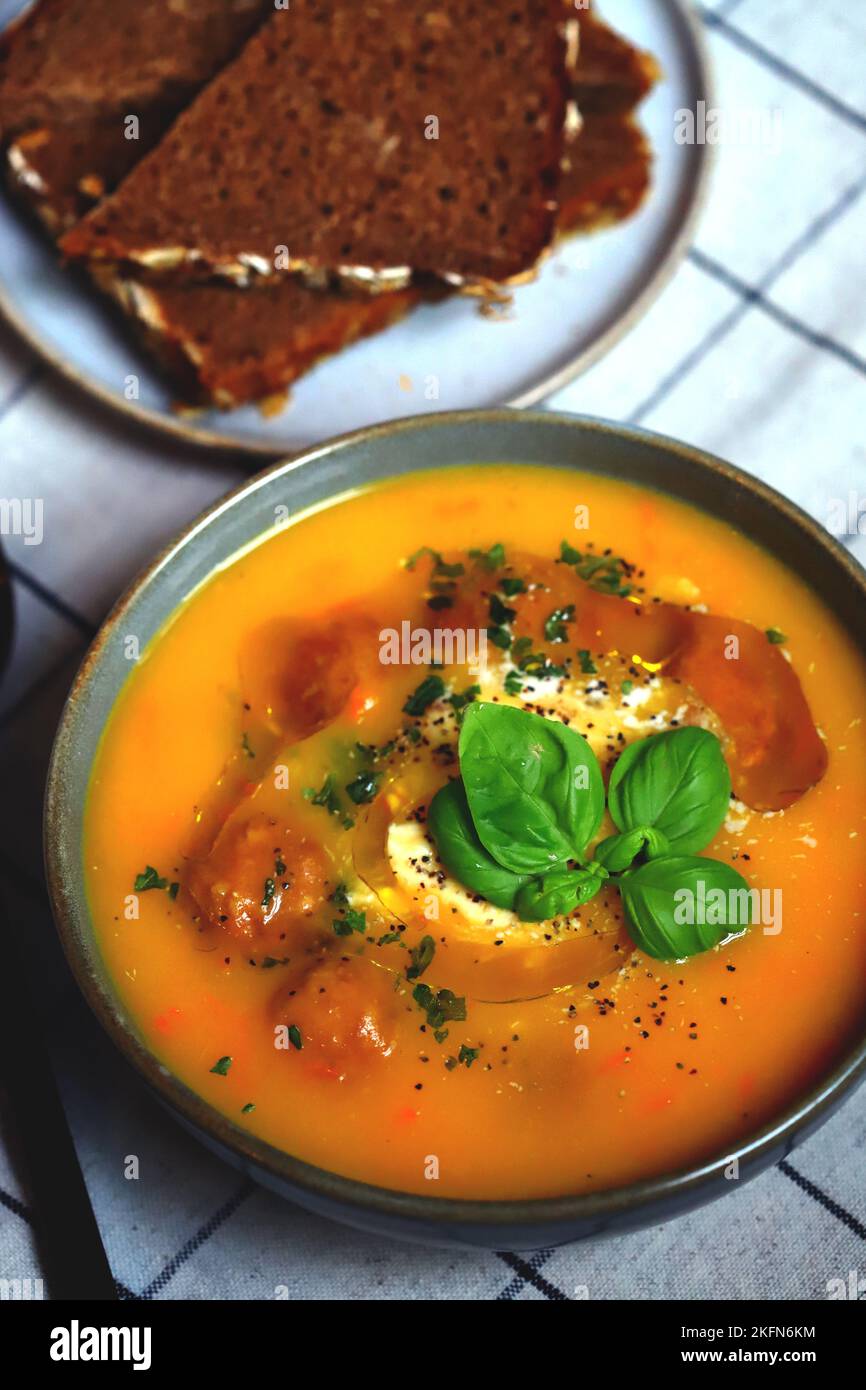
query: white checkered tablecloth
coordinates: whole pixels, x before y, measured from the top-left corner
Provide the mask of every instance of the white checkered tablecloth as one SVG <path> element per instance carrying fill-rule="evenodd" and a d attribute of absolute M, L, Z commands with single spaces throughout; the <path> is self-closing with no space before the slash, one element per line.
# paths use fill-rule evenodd
<path fill-rule="evenodd" d="M 38 547 L 7 537 L 19 618 L 13 663 L 0 693 L 0 786 L 4 788 L 0 861 L 10 888 L 10 916 L 40 954 L 50 1043 L 87 1184 L 122 1296 L 147 1299 L 271 1299 L 280 1285 L 302 1299 L 569 1299 L 583 1286 L 591 1299 L 826 1299 L 828 1280 L 866 1269 L 866 1090 L 786 1162 L 704 1211 L 634 1235 L 525 1256 L 418 1249 L 355 1233 L 314 1217 L 241 1180 L 184 1133 L 133 1080 L 83 1006 L 59 957 L 41 880 L 40 811 L 47 756 L 62 701 L 81 654 L 113 599 L 162 541 L 245 474 L 241 462 L 206 458 L 131 427 L 92 403 L 31 358 L 8 331 L 0 332 L 0 494 L 43 498 L 50 539 Z M 720 147 L 711 196 L 686 262 L 647 317 L 603 362 L 550 402 L 553 406 L 635 422 L 703 446 L 767 480 L 825 522 L 831 499 L 866 494 L 866 297 L 863 272 L 866 240 L 866 5 L 848 0 L 710 0 L 700 11 L 716 70 L 720 108 L 781 111 L 784 138 L 777 154 L 754 145 Z M 8 1152 L 0 1150 L 0 1278 L 38 1278 L 27 1200 Z M 141 1179 L 124 1180 L 123 1156 L 139 1155 Z M 866 536 L 847 541 L 866 562 Z"/>

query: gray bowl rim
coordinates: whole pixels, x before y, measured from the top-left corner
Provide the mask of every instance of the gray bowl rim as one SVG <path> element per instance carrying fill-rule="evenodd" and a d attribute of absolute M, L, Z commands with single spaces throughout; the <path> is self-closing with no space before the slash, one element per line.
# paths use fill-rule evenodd
<path fill-rule="evenodd" d="M 130 608 L 197 539 L 219 524 L 220 518 L 275 478 L 283 478 L 379 440 L 458 429 L 468 430 L 466 463 L 492 466 L 473 432 L 502 426 L 525 436 L 527 456 L 522 466 L 567 467 L 531 458 L 533 432 L 545 426 L 573 431 L 574 442 L 591 435 L 615 436 L 625 449 L 652 446 L 696 470 L 711 473 L 768 512 L 785 519 L 802 540 L 832 562 L 840 579 L 866 601 L 866 572 L 835 538 L 799 507 L 766 483 L 709 453 L 659 433 L 605 419 L 544 410 L 534 411 L 500 408 L 415 416 L 356 430 L 265 468 L 225 495 L 180 532 L 132 582 L 109 613 L 84 658 L 64 706 L 51 755 L 45 798 L 44 835 L 46 876 L 57 929 L 69 966 L 88 1004 L 119 1050 L 181 1121 L 230 1153 L 237 1164 L 277 1190 L 289 1187 L 298 1199 L 334 1205 L 351 1217 L 423 1223 L 426 1228 L 536 1230 L 540 1227 L 605 1228 L 627 1221 L 631 1229 L 668 1207 L 671 1213 L 706 1202 L 731 1187 L 723 1180 L 726 1168 L 736 1159 L 743 1179 L 754 1176 L 824 1122 L 866 1076 L 866 1029 L 821 1079 L 772 1121 L 712 1158 L 624 1186 L 556 1197 L 499 1200 L 442 1198 L 387 1189 L 334 1173 L 288 1154 L 238 1126 L 174 1076 L 155 1058 L 129 1021 L 100 956 L 85 899 L 80 842 L 67 833 L 73 807 L 72 778 L 84 694 L 97 679 L 106 647 Z M 626 477 L 626 481 L 701 506 L 655 483 Z M 359 486 L 350 482 L 330 497 L 336 499 Z M 866 660 L 866 628 L 858 647 Z M 574 472 L 606 471 L 575 464 Z"/>

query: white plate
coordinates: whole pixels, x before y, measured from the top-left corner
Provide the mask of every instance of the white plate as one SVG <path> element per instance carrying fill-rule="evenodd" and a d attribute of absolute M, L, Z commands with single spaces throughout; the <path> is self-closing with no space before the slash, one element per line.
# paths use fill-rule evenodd
<path fill-rule="evenodd" d="M 587 237 L 570 238 L 549 258 L 535 282 L 516 291 L 512 314 L 504 321 L 482 318 L 474 301 L 457 298 L 415 310 L 406 320 L 320 364 L 296 385 L 285 411 L 269 420 L 255 407 L 179 417 L 171 410 L 172 392 L 94 295 L 58 267 L 51 249 L 5 200 L 0 198 L 0 307 L 11 323 L 59 370 L 108 403 L 150 425 L 197 442 L 282 456 L 331 436 L 380 421 L 428 411 L 536 403 L 594 363 L 630 327 L 658 293 L 687 247 L 706 172 L 706 146 L 677 145 L 673 137 L 676 111 L 709 97 L 706 60 L 696 22 L 680 0 L 599 0 L 600 17 L 658 58 L 665 76 L 639 112 L 655 155 L 654 187 L 646 204 L 631 221 Z M 20 0 L 0 0 L 0 25 L 26 7 Z M 141 380 L 138 402 L 125 399 L 125 381 L 131 373 Z M 428 379 L 438 378 L 438 400 L 425 398 Z"/>

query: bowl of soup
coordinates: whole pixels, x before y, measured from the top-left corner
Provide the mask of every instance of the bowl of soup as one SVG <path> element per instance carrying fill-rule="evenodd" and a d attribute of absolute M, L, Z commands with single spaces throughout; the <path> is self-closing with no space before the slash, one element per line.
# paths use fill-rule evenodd
<path fill-rule="evenodd" d="M 411 420 L 362 431 L 270 469 L 215 506 L 166 550 L 117 604 L 83 664 L 58 731 L 47 792 L 46 843 L 49 884 L 64 949 L 85 996 L 117 1046 L 182 1122 L 229 1161 L 305 1207 L 369 1230 L 430 1242 L 524 1249 L 635 1228 L 732 1192 L 820 1124 L 864 1075 L 866 996 L 866 581 L 846 551 L 779 494 L 719 460 L 650 433 L 563 415 L 500 411 Z"/>

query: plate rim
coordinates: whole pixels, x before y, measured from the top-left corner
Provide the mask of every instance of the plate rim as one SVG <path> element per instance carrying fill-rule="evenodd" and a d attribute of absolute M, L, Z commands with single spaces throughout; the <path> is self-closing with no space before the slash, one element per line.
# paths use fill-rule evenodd
<path fill-rule="evenodd" d="M 308 440 L 291 449 L 284 443 L 239 439 L 211 429 L 198 429 L 185 421 L 181 414 L 164 413 L 126 400 L 108 389 L 32 328 L 29 319 L 18 309 L 0 278 L 0 316 L 40 362 L 49 366 L 58 376 L 119 417 L 159 436 L 200 450 L 264 460 L 280 460 L 312 450 L 323 440 Z M 631 331 L 657 301 L 684 260 L 700 216 L 706 204 L 710 177 L 718 152 L 705 143 L 695 146 L 695 169 L 689 183 L 687 203 L 678 229 L 654 264 L 641 287 L 603 332 L 571 359 L 516 396 L 467 409 L 528 408 L 538 406 L 586 372 L 616 346 Z M 695 66 L 696 76 L 709 106 L 715 102 L 715 76 L 707 38 L 692 0 L 659 0 L 683 29 Z M 34 235 L 40 235 L 38 227 L 32 227 Z"/>

